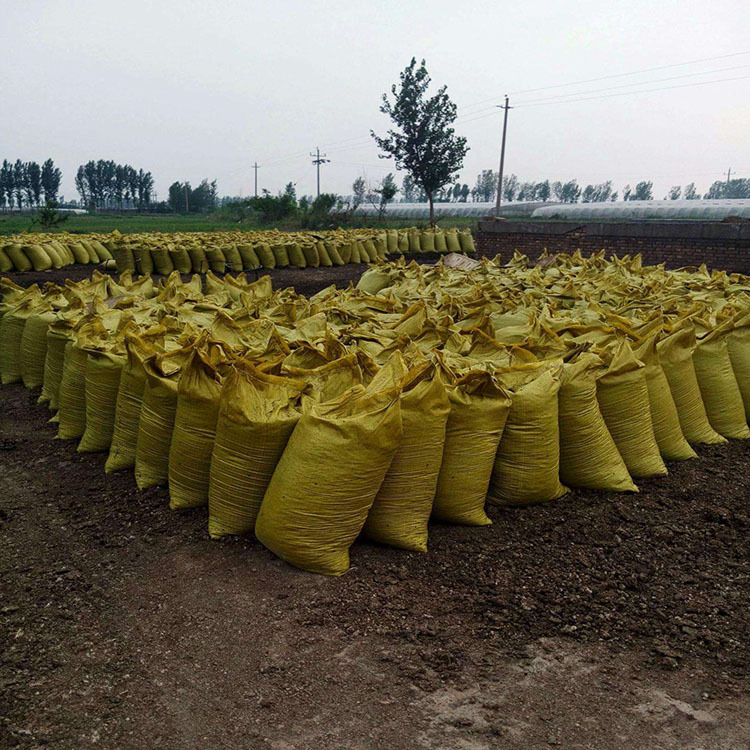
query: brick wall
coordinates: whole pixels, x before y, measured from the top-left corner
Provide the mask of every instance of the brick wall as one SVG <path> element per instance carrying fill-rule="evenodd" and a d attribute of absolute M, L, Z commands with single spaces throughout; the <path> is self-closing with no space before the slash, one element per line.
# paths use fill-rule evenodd
<path fill-rule="evenodd" d="M 642 221 L 615 223 L 596 223 L 500 221 L 480 221 L 476 237 L 478 254 L 492 257 L 498 253 L 509 259 L 516 249 L 535 260 L 545 249 L 550 253 L 561 252 L 571 253 L 578 249 L 585 255 L 603 250 L 620 255 L 642 253 L 645 264 L 665 263 L 668 268 L 705 264 L 709 267 L 750 274 L 750 222 L 656 221 Z"/>

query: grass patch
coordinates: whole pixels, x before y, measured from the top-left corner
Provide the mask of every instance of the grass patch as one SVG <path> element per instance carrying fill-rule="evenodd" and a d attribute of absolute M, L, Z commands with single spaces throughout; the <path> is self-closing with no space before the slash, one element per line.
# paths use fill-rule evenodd
<path fill-rule="evenodd" d="M 292 217 L 273 226 L 244 223 L 218 218 L 210 214 L 194 215 L 164 214 L 100 214 L 72 215 L 55 231 L 77 234 L 94 233 L 107 233 L 117 230 L 123 234 L 153 232 L 204 232 L 227 231 L 249 231 L 275 228 L 286 231 L 299 230 L 299 223 Z M 33 217 L 26 214 L 0 214 L 0 235 L 7 235 L 42 231 L 39 225 L 32 221 Z M 356 217 L 346 224 L 346 228 L 391 228 L 424 227 L 428 222 L 411 219 L 393 219 L 379 222 L 372 217 Z M 437 224 L 442 227 L 476 228 L 478 220 L 474 217 L 441 217 Z M 336 229 L 337 225 L 333 223 L 330 229 Z"/>

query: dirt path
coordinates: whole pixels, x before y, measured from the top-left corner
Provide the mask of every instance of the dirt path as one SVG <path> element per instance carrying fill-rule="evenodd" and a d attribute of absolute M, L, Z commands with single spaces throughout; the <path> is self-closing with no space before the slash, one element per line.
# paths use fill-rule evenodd
<path fill-rule="evenodd" d="M 165 490 L 136 491 L 131 474 L 104 475 L 103 456 L 80 456 L 72 443 L 55 440 L 46 412 L 21 386 L 0 388 L 0 474 L 3 668 L 0 747 L 215 748 L 538 748 L 749 748 L 748 651 L 748 445 L 740 442 L 704 451 L 704 459 L 673 467 L 670 479 L 645 485 L 638 497 L 582 493 L 548 506 L 512 511 L 490 510 L 495 525 L 482 530 L 434 526 L 427 556 L 357 543 L 351 573 L 337 580 L 302 573 L 282 563 L 250 538 L 215 543 L 206 538 L 205 511 L 177 514 L 168 510 Z"/>

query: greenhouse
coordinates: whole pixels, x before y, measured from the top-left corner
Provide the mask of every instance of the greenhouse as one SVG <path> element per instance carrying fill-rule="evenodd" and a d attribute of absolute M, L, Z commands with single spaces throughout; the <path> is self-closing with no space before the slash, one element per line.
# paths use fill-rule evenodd
<path fill-rule="evenodd" d="M 544 205 L 536 208 L 530 216 L 535 219 L 598 220 L 690 220 L 719 221 L 728 217 L 750 218 L 750 199 L 727 199 L 723 200 L 662 200 Z"/>

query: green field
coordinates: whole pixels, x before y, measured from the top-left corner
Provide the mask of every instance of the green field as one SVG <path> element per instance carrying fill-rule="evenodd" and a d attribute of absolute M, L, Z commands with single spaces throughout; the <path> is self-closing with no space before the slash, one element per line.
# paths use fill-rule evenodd
<path fill-rule="evenodd" d="M 90 215 L 71 215 L 56 231 L 82 234 L 89 233 L 107 233 L 116 230 L 122 233 L 159 232 L 200 232 L 223 231 L 248 231 L 262 229 L 276 228 L 287 231 L 299 229 L 299 223 L 293 220 L 281 222 L 273 227 L 233 222 L 207 214 L 197 215 L 161 214 L 134 214 L 130 215 L 101 213 Z M 0 219 L 0 235 L 7 235 L 25 232 L 39 232 L 42 228 L 29 215 L 9 214 L 1 214 Z M 426 226 L 426 220 L 416 222 L 412 219 L 395 219 L 379 223 L 374 217 L 359 217 L 346 225 L 350 228 L 364 227 L 401 228 L 416 226 Z M 475 228 L 477 223 L 476 218 L 460 217 L 449 217 L 439 219 L 438 224 L 443 227 Z M 330 229 L 337 228 L 333 224 Z"/>

